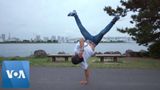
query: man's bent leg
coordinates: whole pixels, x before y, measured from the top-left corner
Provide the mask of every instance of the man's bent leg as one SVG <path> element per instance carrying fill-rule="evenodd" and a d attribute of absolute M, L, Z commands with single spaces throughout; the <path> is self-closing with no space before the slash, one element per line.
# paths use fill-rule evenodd
<path fill-rule="evenodd" d="M 98 44 L 106 33 L 109 31 L 119 18 L 119 16 L 115 16 L 111 22 L 98 34 L 95 36 L 94 37 L 94 41 L 93 41 L 97 46 Z"/>

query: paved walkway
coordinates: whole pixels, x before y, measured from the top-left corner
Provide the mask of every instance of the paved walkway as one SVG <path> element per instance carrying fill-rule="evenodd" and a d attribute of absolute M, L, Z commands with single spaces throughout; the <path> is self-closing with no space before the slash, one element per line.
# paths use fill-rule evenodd
<path fill-rule="evenodd" d="M 89 84 L 85 86 L 80 85 L 79 82 L 83 77 L 83 71 L 79 68 L 60 68 L 46 67 L 48 68 L 42 67 L 38 68 L 33 67 L 35 68 L 31 68 L 31 87 L 35 90 L 160 90 L 160 70 L 141 70 L 123 69 L 91 69 L 91 80 Z"/>
<path fill-rule="evenodd" d="M 31 88 L 28 90 L 160 90 L 160 70 L 149 70 L 141 69 L 143 70 L 133 69 L 91 69 L 91 79 L 89 84 L 87 85 L 80 85 L 79 81 L 83 78 L 83 73 L 81 69 L 79 68 L 63 68 L 43 67 L 31 67 L 31 74 L 30 72 L 31 80 Z"/>

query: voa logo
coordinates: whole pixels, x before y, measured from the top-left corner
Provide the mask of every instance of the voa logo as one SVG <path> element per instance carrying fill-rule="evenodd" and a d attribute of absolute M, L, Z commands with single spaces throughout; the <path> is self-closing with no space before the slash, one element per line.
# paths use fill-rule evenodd
<path fill-rule="evenodd" d="M 7 61 L 3 61 L 2 66 L 2 88 L 29 88 L 30 84 L 29 83 L 30 79 L 30 75 L 29 72 L 30 74 L 29 67 L 29 61 L 27 60 L 21 61 L 23 60 L 19 61 L 9 61 L 5 60 Z"/>
<path fill-rule="evenodd" d="M 26 78 L 23 70 L 19 70 L 18 72 L 14 70 L 6 70 L 6 72 L 8 76 L 8 78 L 12 79 L 13 77 L 17 78 L 21 79 L 19 78 L 25 79 Z"/>

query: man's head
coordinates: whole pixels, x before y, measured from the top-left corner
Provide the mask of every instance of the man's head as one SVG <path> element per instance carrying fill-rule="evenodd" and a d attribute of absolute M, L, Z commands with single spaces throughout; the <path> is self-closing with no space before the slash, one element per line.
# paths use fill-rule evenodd
<path fill-rule="evenodd" d="M 71 60 L 73 64 L 77 65 L 78 64 L 82 62 L 83 60 L 83 58 L 81 58 L 77 55 L 73 55 L 75 56 L 72 56 Z"/>

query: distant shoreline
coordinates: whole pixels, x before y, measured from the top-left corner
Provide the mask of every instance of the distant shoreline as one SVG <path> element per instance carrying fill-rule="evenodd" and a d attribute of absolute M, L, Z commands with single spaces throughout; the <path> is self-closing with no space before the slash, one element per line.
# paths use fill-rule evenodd
<path fill-rule="evenodd" d="M 25 43 L 19 42 L 15 43 L 14 41 L 14 43 L 8 42 L 0 42 L 0 44 L 59 44 L 57 43 L 50 43 L 46 42 L 48 43 L 42 42 L 39 43 L 35 42 Z M 130 42 L 99 42 L 102 43 L 132 43 Z M 76 43 L 74 42 L 61 42 L 64 43 Z"/>

